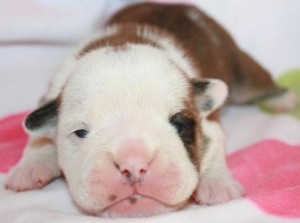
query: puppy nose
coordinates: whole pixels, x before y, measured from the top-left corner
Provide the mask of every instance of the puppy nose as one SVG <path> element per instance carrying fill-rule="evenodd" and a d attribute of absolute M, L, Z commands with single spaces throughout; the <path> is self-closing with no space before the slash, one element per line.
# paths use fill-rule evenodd
<path fill-rule="evenodd" d="M 144 181 L 146 175 L 148 170 L 148 165 L 145 160 L 141 160 L 140 157 L 136 157 L 134 158 L 128 159 L 121 163 L 121 165 L 119 165 L 119 169 L 123 177 L 127 179 L 128 181 L 132 183 L 136 182 L 140 182 Z"/>
<path fill-rule="evenodd" d="M 144 180 L 148 172 L 149 165 L 151 160 L 151 156 L 150 156 L 146 146 L 142 141 L 138 140 L 131 140 L 123 143 L 117 155 L 115 160 L 115 164 L 126 181 L 132 183 L 145 181 Z"/>

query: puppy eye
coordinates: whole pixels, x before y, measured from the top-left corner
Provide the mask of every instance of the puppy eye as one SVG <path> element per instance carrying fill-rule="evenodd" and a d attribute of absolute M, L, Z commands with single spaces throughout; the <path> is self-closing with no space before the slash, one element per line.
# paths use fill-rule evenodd
<path fill-rule="evenodd" d="M 195 134 L 195 130 L 196 124 L 193 118 L 192 118 L 185 116 L 182 112 L 178 112 L 180 113 L 177 113 L 170 118 L 170 122 L 176 129 L 178 133 L 178 134 L 185 143 L 189 144 L 194 140 Z"/>
<path fill-rule="evenodd" d="M 179 134 L 182 133 L 187 126 L 182 122 L 178 120 L 174 119 L 173 121 L 171 118 L 171 123 L 176 129 Z"/>
<path fill-rule="evenodd" d="M 79 129 L 79 130 L 74 131 L 74 133 L 77 137 L 82 138 L 86 138 L 86 137 L 88 133 L 87 131 L 83 129 Z"/>

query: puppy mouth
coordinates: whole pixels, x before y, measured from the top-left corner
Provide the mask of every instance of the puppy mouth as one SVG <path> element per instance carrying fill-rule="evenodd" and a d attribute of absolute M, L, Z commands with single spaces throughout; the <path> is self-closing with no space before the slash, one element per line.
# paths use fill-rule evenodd
<path fill-rule="evenodd" d="M 133 205 L 137 204 L 138 206 L 138 202 L 142 199 L 148 199 L 153 200 L 153 201 L 161 204 L 165 206 L 170 206 L 157 199 L 150 196 L 140 195 L 142 194 L 137 193 L 133 193 L 133 194 L 129 196 L 118 200 L 110 204 L 103 209 L 102 212 L 106 212 L 105 211 L 120 203 L 126 201 L 130 204 Z"/>
<path fill-rule="evenodd" d="M 156 198 L 150 196 L 138 194 L 139 193 L 133 193 L 133 194 L 124 198 L 118 200 L 114 202 L 103 208 L 101 212 L 100 211 L 100 216 L 115 217 L 124 217 L 149 216 L 169 212 L 178 209 L 178 208 L 171 206 Z"/>
<path fill-rule="evenodd" d="M 138 202 L 138 200 L 142 198 L 144 196 L 137 194 L 133 194 L 133 195 L 127 198 L 124 199 L 128 199 L 129 203 L 134 204 Z"/>

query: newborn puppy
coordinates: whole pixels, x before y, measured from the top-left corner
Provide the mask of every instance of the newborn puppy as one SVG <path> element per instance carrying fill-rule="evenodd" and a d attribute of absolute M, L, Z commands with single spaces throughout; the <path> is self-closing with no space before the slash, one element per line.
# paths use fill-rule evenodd
<path fill-rule="evenodd" d="M 232 176 L 225 162 L 225 137 L 219 121 L 219 110 L 228 97 L 229 102 L 240 104 L 250 103 L 264 99 L 271 108 L 278 111 L 293 109 L 298 104 L 294 94 L 275 85 L 268 73 L 250 57 L 238 48 L 230 36 L 215 21 L 198 9 L 189 5 L 167 5 L 151 3 L 144 3 L 125 8 L 113 16 L 102 31 L 81 45 L 76 51 L 63 65 L 53 79 L 38 109 L 29 114 L 25 121 L 25 127 L 30 137 L 27 147 L 20 162 L 10 173 L 7 180 L 7 187 L 16 191 L 23 191 L 42 187 L 55 178 L 64 175 L 75 203 L 87 213 L 102 216 L 116 217 L 125 216 L 131 217 L 155 215 L 181 209 L 187 206 L 192 197 L 196 203 L 210 205 L 217 204 L 242 196 L 244 190 Z"/>

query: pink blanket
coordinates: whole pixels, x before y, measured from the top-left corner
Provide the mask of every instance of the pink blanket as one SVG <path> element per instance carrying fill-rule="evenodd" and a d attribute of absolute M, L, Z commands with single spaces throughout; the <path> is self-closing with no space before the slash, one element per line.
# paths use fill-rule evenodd
<path fill-rule="evenodd" d="M 291 220 L 300 220 L 300 145 L 296 146 L 292 146 L 278 140 L 271 140 L 264 140 L 232 154 L 228 156 L 228 162 L 231 169 L 238 180 L 244 185 L 246 193 L 245 197 L 233 202 L 240 202 L 246 199 L 251 201 L 259 209 L 268 214 Z M 0 120 L 0 172 L 5 173 L 13 166 L 17 163 L 20 158 L 27 139 L 26 135 L 22 128 L 22 121 L 26 113 L 22 113 L 13 115 Z M 44 193 L 48 192 L 45 187 Z M 62 188 L 66 185 L 60 185 Z M 5 193 L 13 193 L 9 191 Z"/>

